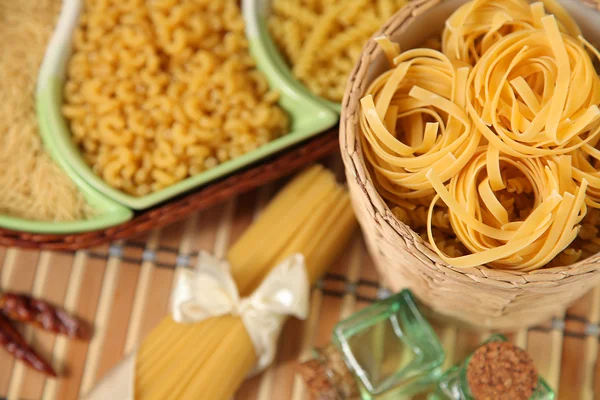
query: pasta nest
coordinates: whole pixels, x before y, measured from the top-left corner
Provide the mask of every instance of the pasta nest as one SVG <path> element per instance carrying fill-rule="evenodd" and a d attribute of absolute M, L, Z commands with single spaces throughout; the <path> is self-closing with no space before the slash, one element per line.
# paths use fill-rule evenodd
<path fill-rule="evenodd" d="M 366 156 L 372 166 L 378 188 L 386 199 L 411 207 L 405 200 L 431 195 L 434 193 L 425 173 L 431 168 L 445 181 L 462 169 L 477 149 L 481 136 L 470 121 L 465 108 L 468 68 L 458 68 L 443 54 L 431 49 L 415 49 L 401 54 L 392 61 L 395 67 L 375 80 L 367 92 L 372 94 L 362 99 L 361 129 L 364 134 L 362 138 Z"/>
<path fill-rule="evenodd" d="M 541 27 L 541 19 L 546 15 L 545 8 L 556 15 L 560 31 L 575 37 L 581 36 L 580 28 L 561 7 L 556 5 L 552 0 L 547 0 L 529 5 L 525 0 L 475 0 L 466 3 L 460 7 L 450 16 L 446 22 L 442 37 L 443 52 L 454 60 L 460 60 L 472 66 L 500 40 L 506 36 L 519 31 L 528 31 Z"/>
<path fill-rule="evenodd" d="M 600 79 L 586 50 L 579 40 L 560 32 L 554 16 L 545 16 L 540 19 L 543 28 L 517 32 L 510 34 L 490 48 L 475 65 L 469 79 L 469 91 L 467 109 L 478 129 L 492 145 L 509 155 L 524 157 L 569 153 L 594 139 L 600 132 Z M 584 95 L 573 88 L 590 88 Z"/>
<path fill-rule="evenodd" d="M 442 51 L 423 48 L 400 53 L 400 47 L 385 37 L 375 38 L 393 68 L 375 79 L 362 100 L 359 118 L 362 148 L 376 188 L 390 205 L 394 215 L 424 237 L 445 262 L 460 269 L 484 265 L 501 269 L 529 271 L 543 267 L 568 265 L 600 250 L 600 241 L 597 237 L 600 205 L 600 80 L 592 59 L 600 59 L 600 53 L 583 38 L 577 24 L 555 0 L 545 0 L 532 4 L 524 0 L 473 0 L 460 8 L 447 20 L 441 43 Z"/>
<path fill-rule="evenodd" d="M 441 255 L 456 266 L 465 266 L 475 264 L 488 264 L 505 269 L 517 269 L 521 271 L 530 271 L 545 265 L 574 241 L 580 231 L 580 224 L 587 212 L 586 198 L 587 180 L 578 186 L 570 176 L 571 166 L 570 157 L 553 155 L 534 158 L 518 158 L 499 153 L 493 146 L 481 146 L 466 167 L 450 179 L 446 187 L 432 170 L 427 175 L 437 193 L 430 205 L 427 226 L 430 244 L 441 253 L 433 237 L 432 220 L 436 203 L 441 199 L 448 208 L 450 222 L 456 236 L 473 254 L 451 259 Z"/>

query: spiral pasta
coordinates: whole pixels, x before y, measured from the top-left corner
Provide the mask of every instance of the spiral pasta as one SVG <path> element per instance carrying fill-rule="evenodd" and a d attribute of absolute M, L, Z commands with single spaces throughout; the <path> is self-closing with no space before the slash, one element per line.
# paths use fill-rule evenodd
<path fill-rule="evenodd" d="M 377 190 L 390 205 L 395 217 L 418 232 L 444 261 L 458 268 L 467 268 L 482 265 L 505 270 L 530 271 L 546 266 L 562 266 L 572 264 L 600 250 L 599 228 L 600 220 L 600 108 L 600 80 L 591 56 L 600 59 L 600 54 L 582 37 L 576 23 L 554 0 L 531 4 L 522 0 L 474 0 L 462 6 L 448 19 L 442 38 L 442 51 L 421 48 L 399 53 L 399 49 L 385 37 L 375 39 L 393 67 L 375 79 L 362 99 L 359 118 L 362 149 Z"/>
<path fill-rule="evenodd" d="M 312 1 L 298 0 L 272 0 L 269 28 L 277 45 L 292 67 L 294 76 L 304 83 L 313 93 L 330 100 L 340 102 L 344 94 L 346 82 L 363 46 L 371 35 L 399 9 L 406 4 L 408 0 L 316 0 Z"/>

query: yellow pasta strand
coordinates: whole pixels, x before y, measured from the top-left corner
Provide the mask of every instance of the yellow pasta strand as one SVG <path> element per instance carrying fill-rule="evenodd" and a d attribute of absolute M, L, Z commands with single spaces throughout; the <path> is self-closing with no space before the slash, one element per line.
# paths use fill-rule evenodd
<path fill-rule="evenodd" d="M 542 17 L 544 29 L 518 32 L 500 42 L 486 53 L 472 71 L 470 78 L 470 91 L 467 108 L 474 122 L 488 141 L 504 153 L 516 156 L 539 156 L 570 152 L 582 146 L 600 133 L 598 104 L 600 104 L 600 80 L 584 47 L 576 40 L 560 33 L 552 16 Z M 549 64 L 550 69 L 540 67 L 540 62 Z M 577 92 L 569 92 L 568 88 L 578 88 Z M 590 93 L 582 96 L 576 93 Z M 581 134 L 586 132 L 586 136 L 582 138 Z"/>
<path fill-rule="evenodd" d="M 219 399 L 230 399 L 255 364 L 256 358 L 253 345 L 240 318 L 236 318 L 236 323 L 222 341 L 218 347 L 214 348 L 203 367 L 183 393 L 182 398 L 198 399 L 202 398 Z"/>
<path fill-rule="evenodd" d="M 462 61 L 474 67 L 481 57 L 485 53 L 502 38 L 518 31 L 529 31 L 535 28 L 541 28 L 541 18 L 546 15 L 546 9 L 558 19 L 562 31 L 576 38 L 581 34 L 579 27 L 561 5 L 554 0 L 545 0 L 541 3 L 530 4 L 527 0 L 474 0 L 464 4 L 447 19 L 442 36 L 442 51 L 452 59 Z"/>
<path fill-rule="evenodd" d="M 303 172 L 276 195 L 262 212 L 260 218 L 256 221 L 244 232 L 242 236 L 228 251 L 227 257 L 234 265 L 232 273 L 236 276 L 238 270 L 244 270 L 249 269 L 244 267 L 245 263 L 251 262 L 249 258 L 253 251 L 261 251 L 252 247 L 252 238 L 271 234 L 279 227 L 271 225 L 270 221 L 283 218 L 290 210 L 286 208 L 295 201 L 296 201 L 315 183 L 317 179 L 329 179 L 322 174 L 323 168 L 320 166 L 315 166 Z M 239 277 L 235 280 L 242 280 Z"/>
<path fill-rule="evenodd" d="M 431 218 L 435 202 L 430 207 L 428 227 L 430 243 L 446 261 L 457 267 L 471 267 L 484 264 L 505 269 L 532 270 L 544 266 L 569 245 L 576 237 L 579 229 L 578 225 L 586 211 L 584 199 L 586 183 L 576 189 L 576 196 L 569 192 L 560 189 L 560 180 L 561 170 L 558 166 L 560 162 L 558 157 L 529 159 L 523 161 L 505 156 L 500 157 L 501 168 L 504 180 L 510 180 L 509 176 L 517 176 L 532 186 L 533 208 L 526 219 L 509 220 L 509 213 L 502 205 L 489 185 L 486 166 L 490 161 L 486 156 L 486 149 L 482 148 L 466 168 L 450 180 L 446 189 L 432 171 L 427 175 L 439 196 L 448 206 L 453 229 L 457 237 L 473 254 L 456 258 L 448 257 L 438 248 L 433 236 Z M 512 195 L 518 195 L 518 191 L 513 191 Z"/>
<path fill-rule="evenodd" d="M 583 38 L 573 18 L 554 0 L 531 3 L 525 0 L 472 0 L 459 8 L 447 19 L 442 38 L 442 52 L 427 47 L 402 52 L 385 37 L 375 38 L 393 67 L 373 80 L 362 99 L 359 118 L 362 149 L 377 190 L 390 205 L 396 218 L 417 231 L 445 262 L 458 268 L 486 265 L 492 268 L 529 271 L 549 265 L 567 265 L 581 260 L 597 249 L 600 197 L 600 79 L 592 58 L 600 59 L 600 53 Z"/>
<path fill-rule="evenodd" d="M 430 168 L 436 170 L 444 182 L 464 167 L 476 150 L 481 136 L 472 126 L 464 109 L 468 69 L 455 67 L 446 56 L 434 50 L 417 49 L 407 51 L 394 59 L 395 68 L 382 75 L 373 82 L 368 90 L 369 95 L 362 99 L 361 126 L 363 147 L 367 158 L 373 167 L 376 185 L 384 197 L 391 201 L 404 200 L 433 194 L 433 190 L 425 175 Z M 392 116 L 391 123 L 386 123 L 388 114 Z M 420 82 L 418 87 L 412 82 Z"/>
<path fill-rule="evenodd" d="M 261 221 L 270 221 L 269 225 L 264 225 L 267 231 L 254 231 L 244 235 L 227 255 L 232 267 L 232 274 L 238 285 L 241 294 L 249 294 L 257 287 L 266 273 L 265 269 L 273 267 L 277 257 L 285 247 L 304 227 L 304 222 L 321 209 L 324 202 L 331 202 L 330 196 L 336 189 L 336 184 L 333 175 L 322 171 L 311 185 L 292 201 L 302 204 L 302 207 L 289 207 L 282 210 L 283 214 L 281 218 L 271 219 L 268 213 Z M 267 248 L 257 245 L 256 237 L 270 237 Z M 275 207 L 287 207 L 278 203 Z M 286 221 L 283 223 L 273 223 L 273 221 Z"/>
<path fill-rule="evenodd" d="M 180 324 L 176 324 L 172 319 L 168 318 L 164 320 L 174 329 L 170 329 L 170 337 L 165 337 L 159 342 L 150 341 L 146 342 L 151 344 L 156 343 L 156 347 L 146 352 L 149 356 L 145 357 L 141 354 L 138 358 L 138 367 L 137 372 L 140 378 L 136 383 L 142 388 L 147 388 L 156 383 L 164 372 L 161 365 L 177 362 L 181 354 L 188 350 L 190 343 L 196 342 L 199 335 L 204 334 L 212 329 L 216 329 L 216 320 L 210 320 L 205 323 L 187 327 Z M 168 346 L 164 344 L 168 342 Z"/>
<path fill-rule="evenodd" d="M 286 186 L 273 200 L 230 250 L 228 257 L 232 267 L 232 272 L 242 296 L 248 296 L 254 288 L 277 263 L 299 251 L 305 256 L 309 278 L 313 284 L 338 257 L 355 229 L 356 223 L 351 207 L 348 192 L 335 183 L 334 175 L 319 165 L 306 170 Z M 196 324 L 184 325 L 176 323 L 170 317 L 163 320 L 144 341 L 139 351 L 136 369 L 136 398 L 144 400 L 154 399 L 203 398 L 227 400 L 231 397 L 256 363 L 256 355 L 251 341 L 240 318 L 232 316 L 222 316 Z M 283 219 L 288 226 L 283 229 Z"/>
<path fill-rule="evenodd" d="M 363 46 L 371 35 L 397 11 L 406 4 L 408 0 L 342 0 L 319 2 L 300 0 L 273 0 L 269 24 L 269 28 L 277 45 L 289 63 L 295 76 L 317 95 L 333 101 L 340 102 L 344 94 L 346 82 Z"/>
<path fill-rule="evenodd" d="M 202 358 L 203 355 L 210 351 L 210 347 L 216 346 L 223 337 L 227 325 L 225 320 L 221 321 L 215 319 L 206 321 L 203 325 L 198 324 L 190 328 L 184 338 L 173 349 L 169 349 L 170 357 L 165 357 L 153 362 L 154 368 L 152 373 L 143 373 L 140 369 L 140 375 L 148 378 L 144 381 L 140 380 L 138 384 L 140 388 L 139 395 L 145 398 L 156 399 L 163 399 L 180 380 L 183 375 L 180 371 L 193 367 L 197 360 Z M 172 366 L 168 370 L 164 370 L 160 367 L 164 363 Z M 179 338 L 184 335 L 175 335 L 172 340 Z M 145 365 L 145 364 L 140 358 L 139 363 Z"/>

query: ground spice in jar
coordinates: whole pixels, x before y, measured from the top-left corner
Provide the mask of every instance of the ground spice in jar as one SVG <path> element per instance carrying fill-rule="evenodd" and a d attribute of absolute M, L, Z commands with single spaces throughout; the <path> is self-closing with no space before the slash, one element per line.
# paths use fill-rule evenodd
<path fill-rule="evenodd" d="M 533 394 L 538 382 L 538 375 L 532 359 L 525 351 L 507 342 L 491 342 L 482 346 L 474 352 L 467 367 L 467 378 L 472 395 L 475 400 L 528 400 Z"/>
<path fill-rule="evenodd" d="M 360 400 L 360 395 L 357 383 L 349 369 L 344 362 L 338 349 L 333 344 L 319 350 L 319 356 L 316 360 L 311 360 L 302 364 L 298 367 L 298 371 L 305 382 L 312 400 Z"/>
<path fill-rule="evenodd" d="M 323 364 L 317 360 L 311 360 L 302 364 L 298 367 L 298 371 L 305 382 L 309 392 L 310 398 L 314 400 L 337 400 L 337 394 L 335 389 L 331 384 L 330 380 L 327 375 L 327 372 Z"/>

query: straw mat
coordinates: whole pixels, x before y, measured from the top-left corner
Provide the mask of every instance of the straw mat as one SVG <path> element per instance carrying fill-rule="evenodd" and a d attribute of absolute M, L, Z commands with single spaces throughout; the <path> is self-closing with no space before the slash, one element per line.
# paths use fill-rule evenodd
<path fill-rule="evenodd" d="M 64 377 L 57 380 L 48 380 L 17 362 L 0 350 L 0 398 L 27 400 L 70 400 L 85 392 L 142 339 L 166 313 L 175 268 L 193 265 L 199 250 L 208 250 L 221 257 L 229 245 L 240 235 L 282 182 L 278 182 L 198 214 L 184 221 L 135 239 L 76 253 L 42 252 L 0 247 L 0 290 L 24 291 L 60 304 L 94 323 L 96 335 L 90 343 L 70 342 L 62 338 L 32 330 L 25 330 L 26 337 L 46 359 L 50 359 Z M 247 382 L 235 397 L 239 400 L 306 400 L 305 390 L 294 369 L 296 360 L 310 357 L 312 347 L 326 345 L 335 322 L 387 294 L 380 286 L 377 275 L 358 231 L 352 244 L 330 273 L 313 291 L 310 317 L 305 322 L 290 321 L 284 330 L 276 364 L 262 375 Z M 528 349 L 536 362 L 540 372 L 559 393 L 559 399 L 600 399 L 600 286 L 584 297 L 567 312 L 542 325 L 510 335 L 511 340 Z M 452 325 L 437 325 L 437 330 L 447 351 L 449 365 L 467 355 L 489 333 L 468 331 Z M 341 163 L 334 159 L 330 164 L 338 173 L 342 171 Z"/>

